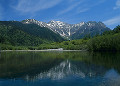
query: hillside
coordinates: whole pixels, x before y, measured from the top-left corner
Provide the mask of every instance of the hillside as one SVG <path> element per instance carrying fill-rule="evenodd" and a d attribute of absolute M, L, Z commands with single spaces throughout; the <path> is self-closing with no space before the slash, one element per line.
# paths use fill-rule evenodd
<path fill-rule="evenodd" d="M 62 41 L 64 40 L 60 35 L 53 32 L 47 28 L 41 27 L 35 24 L 24 24 L 20 22 L 16 21 L 0 21 L 0 43 L 5 44 L 15 45 L 22 46 L 20 45 L 27 46 L 35 46 L 43 43 L 56 42 Z"/>
<path fill-rule="evenodd" d="M 27 47 L 25 48 L 24 49 L 35 49 L 39 50 L 44 49 L 53 49 L 62 48 L 66 50 L 82 50 L 99 51 L 115 51 L 120 50 L 120 30 L 120 26 L 118 26 L 113 30 L 111 30 L 105 26 L 102 22 L 89 22 L 82 24 L 80 29 L 75 33 L 73 34 L 74 36 L 75 37 L 70 39 L 77 39 L 79 40 L 74 40 L 66 41 L 57 33 L 45 27 L 42 27 L 36 23 L 23 21 L 22 22 L 16 21 L 1 21 L 0 24 L 0 45 L 1 49 L 22 49 L 24 48 L 15 48 L 19 46 L 21 47 L 22 46 Z M 82 34 L 82 31 L 84 31 L 84 34 Z M 84 38 L 79 38 L 81 36 Z M 85 36 L 88 35 L 90 36 Z M 90 34 L 89 32 L 90 30 Z M 70 37 L 72 37 L 71 35 Z M 77 34 L 79 35 L 76 35 Z"/>
<path fill-rule="evenodd" d="M 47 49 L 58 48 L 62 48 L 66 50 L 82 50 L 97 51 L 120 51 L 120 26 L 117 26 L 114 30 L 108 31 L 106 31 L 100 35 L 97 35 L 93 37 L 80 39 L 78 40 L 64 41 L 60 43 L 57 43 L 57 42 L 49 44 L 50 45 L 43 44 L 38 47 L 38 49 Z"/>
<path fill-rule="evenodd" d="M 17 45 L 18 46 L 25 45 L 25 46 L 29 45 L 27 46 L 33 45 L 37 45 L 42 43 L 45 42 L 45 41 L 37 37 L 33 36 L 32 36 L 24 32 L 23 31 L 13 27 L 14 26 L 11 26 L 7 25 L 9 26 L 1 24 L 0 25 L 0 43 L 3 44 L 7 44 L 15 46 Z"/>
<path fill-rule="evenodd" d="M 34 19 L 28 19 L 21 21 L 25 24 L 36 24 L 42 27 L 44 27 L 48 28 L 54 32 L 59 34 L 63 37 L 70 39 L 78 39 L 85 38 L 83 37 L 89 34 L 92 36 L 95 36 L 96 34 L 100 34 L 104 32 L 104 31 L 108 31 L 111 30 L 107 27 L 106 26 L 104 23 L 100 22 L 93 21 L 85 22 L 81 22 L 77 24 L 69 24 L 64 22 L 58 21 L 53 21 L 55 20 L 50 21 L 47 23 L 40 21 L 38 21 Z"/>

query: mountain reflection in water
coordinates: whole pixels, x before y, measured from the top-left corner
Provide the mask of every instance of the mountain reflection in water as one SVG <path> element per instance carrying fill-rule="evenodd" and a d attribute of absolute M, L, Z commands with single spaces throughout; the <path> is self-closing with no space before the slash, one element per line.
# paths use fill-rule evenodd
<path fill-rule="evenodd" d="M 1 52 L 0 59 L 0 86 L 19 86 L 23 85 L 32 86 L 56 86 L 74 86 L 76 83 L 76 86 L 120 86 L 120 62 L 119 64 L 120 58 L 119 59 L 120 55 L 119 53 L 99 53 L 79 52 Z"/>
<path fill-rule="evenodd" d="M 32 77 L 31 77 L 27 75 L 25 78 L 27 80 L 34 80 L 32 81 L 39 79 L 43 79 L 48 78 L 52 80 L 58 80 L 66 78 L 70 76 L 73 76 L 81 78 L 90 77 L 96 77 L 97 75 L 101 75 L 101 76 L 106 72 L 105 68 L 98 66 L 92 65 L 88 65 L 82 62 L 79 62 L 79 64 L 73 64 L 76 62 L 72 62 L 68 60 L 61 62 L 60 64 L 52 68 L 45 72 L 40 73 Z"/>
<path fill-rule="evenodd" d="M 67 60 L 68 61 L 64 61 L 60 63 L 60 64 L 52 68 L 48 71 L 46 72 L 40 73 L 33 77 L 33 79 L 38 79 L 49 78 L 53 80 L 58 80 L 62 79 L 71 75 L 78 76 L 84 78 L 85 76 L 85 75 L 82 71 L 78 69 L 76 65 L 72 64 L 71 62 Z M 29 80 L 29 76 L 27 76 L 26 79 Z"/>

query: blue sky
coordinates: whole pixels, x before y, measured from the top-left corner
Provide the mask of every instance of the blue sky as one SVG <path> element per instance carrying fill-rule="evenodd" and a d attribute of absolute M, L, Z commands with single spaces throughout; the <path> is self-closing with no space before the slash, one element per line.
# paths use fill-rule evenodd
<path fill-rule="evenodd" d="M 91 21 L 101 21 L 105 23 L 106 25 L 112 29 L 116 26 L 119 25 L 120 25 L 120 0 L 0 0 L 0 19 L 1 21 L 5 20 L 6 21 L 13 20 L 20 21 L 26 19 L 35 19 L 39 21 L 48 22 L 51 20 L 63 21 L 64 22 L 72 24 L 78 23 L 84 21 L 84 22 Z"/>

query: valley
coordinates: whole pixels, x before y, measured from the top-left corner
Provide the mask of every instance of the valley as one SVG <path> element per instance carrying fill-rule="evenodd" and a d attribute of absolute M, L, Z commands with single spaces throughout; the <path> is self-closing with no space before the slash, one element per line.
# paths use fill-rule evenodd
<path fill-rule="evenodd" d="M 120 32 L 120 26 L 118 26 L 114 29 L 112 30 L 107 27 L 106 26 L 104 23 L 100 22 L 91 21 L 84 23 L 86 22 L 82 22 L 77 24 L 68 24 L 63 22 L 57 21 L 53 21 L 53 20 L 47 23 L 35 20 L 36 19 L 25 19 L 27 20 L 19 21 L 0 21 L 0 46 L 1 50 L 35 50 L 54 49 L 62 48 L 65 50 L 80 50 L 101 51 L 116 50 L 120 50 L 119 43 L 119 39 L 120 35 L 119 30 Z M 118 45 L 117 47 L 115 46 Z M 114 39 L 115 38 L 117 39 Z"/>

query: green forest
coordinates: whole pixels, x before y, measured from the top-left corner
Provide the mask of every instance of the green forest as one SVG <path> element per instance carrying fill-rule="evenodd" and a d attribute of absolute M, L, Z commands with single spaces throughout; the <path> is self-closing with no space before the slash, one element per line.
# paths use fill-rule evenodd
<path fill-rule="evenodd" d="M 75 40 L 68 41 L 58 42 L 53 43 L 49 44 L 42 44 L 37 48 L 40 49 L 47 49 L 62 48 L 66 50 L 81 50 L 96 51 L 119 51 L 120 49 L 120 26 L 118 25 L 117 27 L 110 31 L 106 31 L 103 33 L 99 35 L 100 34 L 96 34 L 96 36 L 92 37 L 88 34 L 89 35 L 86 35 L 83 39 Z"/>
<path fill-rule="evenodd" d="M 15 50 L 19 49 L 17 50 L 22 49 L 28 49 L 29 45 L 30 46 L 34 47 L 39 45 L 42 44 L 50 43 L 55 42 L 59 42 L 64 41 L 64 37 L 63 39 L 59 34 L 54 33 L 54 32 L 47 28 L 41 27 L 35 24 L 24 24 L 20 22 L 16 21 L 1 21 L 0 24 L 0 48 L 3 50 L 14 50 L 15 48 Z"/>
<path fill-rule="evenodd" d="M 105 31 L 104 33 L 100 34 L 95 34 L 97 35 L 93 37 L 88 34 L 84 38 L 77 40 L 70 40 L 68 41 L 61 37 L 60 35 L 53 32 L 47 28 L 41 27 L 37 25 L 33 24 L 23 24 L 19 22 L 13 22 L 15 21 L 10 22 L 10 21 L 8 22 L 0 22 L 0 49 L 3 50 L 37 50 L 50 49 L 54 49 L 63 48 L 65 50 L 80 50 L 97 51 L 119 51 L 120 49 L 120 27 L 119 25 L 115 28 L 114 29 L 109 31 Z"/>
<path fill-rule="evenodd" d="M 119 25 L 111 31 L 106 31 L 100 36 L 95 37 L 89 40 L 87 44 L 88 45 L 88 49 L 94 51 L 119 51 L 120 49 L 120 26 Z"/>

